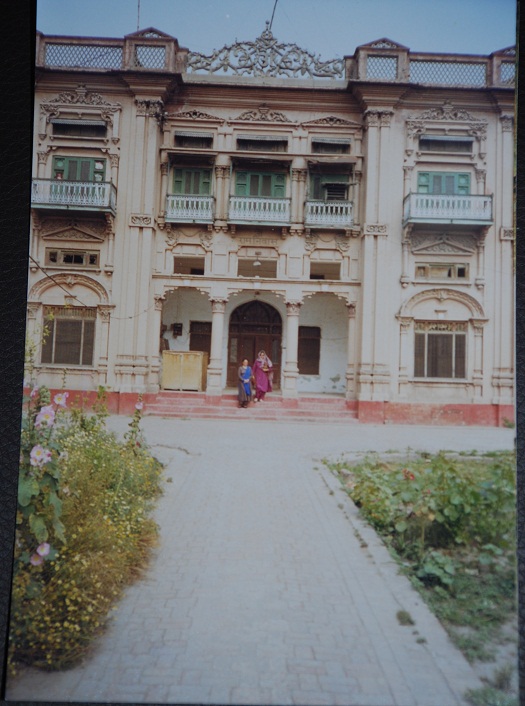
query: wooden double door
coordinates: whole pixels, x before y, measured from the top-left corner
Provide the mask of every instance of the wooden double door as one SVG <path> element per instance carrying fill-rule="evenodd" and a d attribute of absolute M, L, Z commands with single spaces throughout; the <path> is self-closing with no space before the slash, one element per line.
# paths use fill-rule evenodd
<path fill-rule="evenodd" d="M 229 328 L 227 382 L 228 387 L 237 387 L 237 370 L 245 357 L 251 366 L 260 350 L 265 350 L 273 364 L 273 390 L 280 388 L 282 330 L 282 321 L 278 311 L 266 303 L 255 300 L 239 307 L 231 314 Z"/>

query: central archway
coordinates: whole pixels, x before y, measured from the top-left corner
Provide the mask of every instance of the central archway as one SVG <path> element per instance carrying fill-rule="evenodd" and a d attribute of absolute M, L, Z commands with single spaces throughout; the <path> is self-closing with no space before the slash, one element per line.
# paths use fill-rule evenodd
<path fill-rule="evenodd" d="M 251 366 L 259 351 L 264 349 L 272 361 L 274 368 L 273 385 L 275 390 L 280 388 L 282 330 L 282 321 L 279 312 L 269 304 L 257 300 L 253 300 L 236 308 L 231 315 L 229 325 L 227 381 L 228 387 L 237 387 L 237 370 L 243 359 L 247 358 Z"/>

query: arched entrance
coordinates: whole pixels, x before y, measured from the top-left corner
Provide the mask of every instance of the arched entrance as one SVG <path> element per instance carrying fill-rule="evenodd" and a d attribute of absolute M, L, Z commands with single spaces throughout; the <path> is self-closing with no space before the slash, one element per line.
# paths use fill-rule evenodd
<path fill-rule="evenodd" d="M 282 324 L 281 316 L 275 308 L 261 301 L 255 300 L 238 307 L 233 312 L 230 318 L 229 329 L 228 354 L 227 385 L 234 388 L 237 384 L 237 371 L 240 364 L 245 357 L 249 360 L 250 366 L 254 361 L 259 350 L 264 349 L 272 361 L 274 368 L 273 386 L 275 390 L 280 388 L 281 358 Z"/>

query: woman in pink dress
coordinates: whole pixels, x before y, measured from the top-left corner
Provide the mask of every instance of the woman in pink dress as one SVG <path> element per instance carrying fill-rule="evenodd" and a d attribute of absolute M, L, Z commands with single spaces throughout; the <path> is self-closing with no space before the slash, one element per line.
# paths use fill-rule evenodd
<path fill-rule="evenodd" d="M 271 360 L 269 359 L 264 350 L 258 352 L 258 356 L 252 367 L 253 374 L 255 381 L 255 395 L 254 402 L 259 402 L 264 400 L 265 394 L 272 391 L 273 367 Z"/>

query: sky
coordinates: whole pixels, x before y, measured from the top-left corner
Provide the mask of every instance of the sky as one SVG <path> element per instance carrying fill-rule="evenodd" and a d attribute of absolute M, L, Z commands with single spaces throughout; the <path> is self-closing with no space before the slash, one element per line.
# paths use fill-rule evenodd
<path fill-rule="evenodd" d="M 223 0 L 37 0 L 37 29 L 45 34 L 119 38 L 141 29 L 153 27 L 177 38 L 180 45 L 193 51 L 207 54 L 238 41 L 253 41 L 261 34 L 273 13 L 272 34 L 282 43 L 292 43 L 327 60 L 353 54 L 357 46 L 385 37 L 408 47 L 413 51 L 487 55 L 516 43 L 516 0 L 276 0 Z"/>

